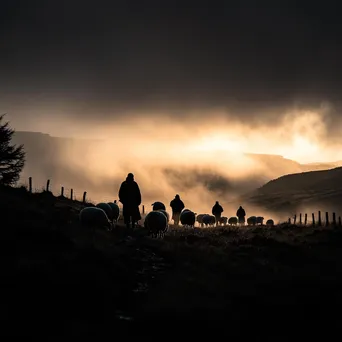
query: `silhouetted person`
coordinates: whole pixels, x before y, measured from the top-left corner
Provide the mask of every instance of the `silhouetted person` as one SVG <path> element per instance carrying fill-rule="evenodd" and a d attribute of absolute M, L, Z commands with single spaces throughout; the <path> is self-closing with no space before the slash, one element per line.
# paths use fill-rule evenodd
<path fill-rule="evenodd" d="M 218 226 L 219 222 L 219 220 L 223 211 L 224 211 L 222 207 L 217 200 L 216 202 L 212 209 L 212 213 L 215 217 L 216 222 L 216 226 Z"/>
<path fill-rule="evenodd" d="M 246 213 L 244 209 L 242 207 L 241 205 L 237 211 L 236 215 L 238 218 L 240 224 L 244 224 L 245 223 L 245 219 Z"/>
<path fill-rule="evenodd" d="M 124 222 L 128 230 L 130 229 L 130 224 L 132 221 L 132 230 L 134 229 L 135 223 L 141 219 L 140 211 L 139 210 L 139 206 L 141 203 L 141 193 L 138 184 L 134 180 L 134 175 L 131 173 L 129 173 L 125 181 L 121 185 L 119 191 L 119 200 L 123 205 L 123 212 Z"/>
<path fill-rule="evenodd" d="M 170 206 L 172 209 L 172 220 L 174 220 L 174 224 L 177 225 L 179 224 L 180 214 L 182 210 L 183 210 L 185 206 L 179 195 L 177 194 L 174 199 L 170 202 Z"/>

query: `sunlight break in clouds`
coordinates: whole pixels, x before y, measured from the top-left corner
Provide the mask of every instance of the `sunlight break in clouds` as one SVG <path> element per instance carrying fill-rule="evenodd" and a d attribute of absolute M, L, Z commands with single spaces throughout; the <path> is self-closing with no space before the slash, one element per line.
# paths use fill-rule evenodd
<path fill-rule="evenodd" d="M 128 172 L 133 172 L 142 190 L 143 200 L 147 207 L 156 200 L 163 201 L 167 206 L 176 193 L 180 193 L 187 207 L 197 212 L 208 212 L 216 200 L 220 200 L 225 209 L 236 195 L 253 190 L 264 182 L 287 173 L 300 172 L 295 163 L 290 167 L 279 158 L 276 165 L 267 164 L 242 153 L 277 154 L 302 162 L 330 161 L 342 158 L 340 150 L 328 144 L 325 122 L 326 108 L 320 108 L 316 111 L 300 110 L 287 111 L 278 126 L 272 126 L 262 123 L 250 125 L 231 119 L 222 111 L 217 110 L 200 116 L 197 122 L 193 113 L 188 118 L 186 114 L 182 120 L 175 120 L 170 116 L 165 115 L 140 117 L 130 121 L 123 119 L 96 123 L 95 118 L 92 123 L 69 120 L 65 118 L 63 122 L 53 121 L 53 128 L 47 123 L 40 123 L 40 129 L 55 136 L 67 126 L 70 133 L 74 127 L 90 139 L 98 137 L 100 131 L 103 135 L 103 140 L 72 146 L 66 146 L 54 157 L 64 161 L 74 174 L 81 174 L 84 181 L 67 179 L 62 181 L 79 181 L 83 189 L 90 189 L 89 196 L 98 202 L 104 198 L 116 198 L 120 182 L 124 180 Z M 232 216 L 236 210 L 235 203 L 229 212 L 225 211 L 225 215 Z"/>

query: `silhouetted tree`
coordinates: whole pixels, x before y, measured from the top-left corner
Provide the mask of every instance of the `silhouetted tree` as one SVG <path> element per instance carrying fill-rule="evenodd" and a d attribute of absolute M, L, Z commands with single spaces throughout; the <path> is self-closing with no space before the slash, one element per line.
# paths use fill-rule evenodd
<path fill-rule="evenodd" d="M 9 125 L 9 122 L 3 123 L 3 119 L 6 114 L 0 115 L 0 185 L 12 185 L 18 181 L 22 170 L 25 164 L 25 156 L 26 156 L 23 145 L 16 146 L 11 144 L 12 137 L 15 132 Z"/>

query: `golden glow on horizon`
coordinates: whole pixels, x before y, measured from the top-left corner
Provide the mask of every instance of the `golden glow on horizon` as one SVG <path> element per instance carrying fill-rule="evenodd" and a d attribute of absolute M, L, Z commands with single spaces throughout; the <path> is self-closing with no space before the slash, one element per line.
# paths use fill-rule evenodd
<path fill-rule="evenodd" d="M 247 156 L 243 153 L 276 154 L 303 163 L 342 160 L 342 154 L 339 146 L 329 145 L 324 138 L 327 134 L 323 110 L 316 111 L 293 111 L 286 114 L 283 121 L 277 126 L 264 125 L 250 126 L 224 116 L 222 112 L 211 112 L 197 123 L 192 115 L 192 121 L 185 115 L 183 119 L 175 120 L 170 117 L 159 116 L 157 121 L 152 117 L 139 118 L 133 121 L 119 121 L 104 123 L 90 123 L 75 120 L 53 121 L 53 126 L 46 122 L 41 121 L 35 131 L 41 131 L 57 137 L 66 125 L 70 133 L 75 126 L 75 131 L 82 132 L 82 138 L 98 138 L 100 132 L 105 140 L 100 143 L 91 143 L 86 145 L 86 152 L 68 147 L 61 154 L 63 159 L 76 170 L 87 176 L 91 184 L 100 184 L 102 179 L 114 178 L 123 180 L 129 172 L 133 172 L 144 193 L 144 204 L 156 200 L 161 200 L 167 203 L 180 191 L 188 205 L 197 212 L 208 211 L 208 205 L 215 202 L 216 196 L 200 184 L 194 188 L 179 189 L 175 181 L 171 182 L 170 177 L 164 170 L 184 170 L 189 180 L 195 179 L 194 170 L 217 173 L 233 182 L 248 179 L 260 174 L 269 179 L 280 176 L 279 172 L 285 174 L 297 171 L 284 165 L 266 165 Z M 114 188 L 119 184 L 108 185 L 108 192 L 115 192 Z M 89 195 L 94 199 L 102 197 L 103 193 Z M 227 195 L 234 197 L 233 191 Z"/>

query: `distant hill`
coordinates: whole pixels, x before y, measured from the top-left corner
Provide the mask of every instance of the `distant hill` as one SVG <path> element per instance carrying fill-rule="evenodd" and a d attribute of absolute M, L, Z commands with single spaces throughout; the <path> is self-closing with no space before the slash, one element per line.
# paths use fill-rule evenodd
<path fill-rule="evenodd" d="M 313 163 L 301 164 L 302 170 L 303 172 L 308 171 L 321 170 L 325 170 L 335 168 L 342 166 L 342 161 L 337 161 L 333 162 L 317 163 Z"/>
<path fill-rule="evenodd" d="M 307 209 L 327 211 L 335 211 L 342 214 L 342 166 L 328 170 L 314 171 L 286 175 L 273 180 L 256 190 L 241 196 L 241 200 L 246 203 L 265 208 L 269 210 L 283 212 L 290 212 L 307 208 Z"/>
<path fill-rule="evenodd" d="M 284 175 L 284 170 L 289 170 L 288 174 L 310 171 L 326 170 L 342 166 L 342 161 L 328 162 L 322 162 L 310 163 L 302 164 L 297 162 L 290 159 L 285 158 L 281 155 L 265 154 L 259 154 L 245 153 L 245 155 L 257 161 L 267 168 L 272 168 L 273 172 L 279 173 L 279 176 Z"/>

